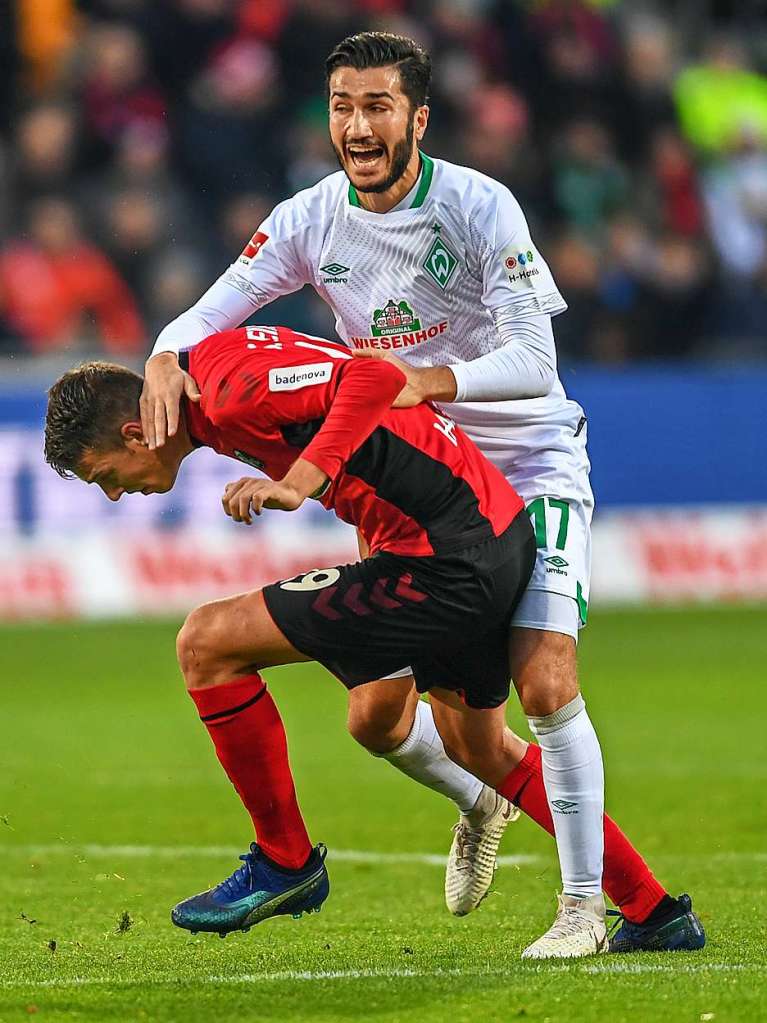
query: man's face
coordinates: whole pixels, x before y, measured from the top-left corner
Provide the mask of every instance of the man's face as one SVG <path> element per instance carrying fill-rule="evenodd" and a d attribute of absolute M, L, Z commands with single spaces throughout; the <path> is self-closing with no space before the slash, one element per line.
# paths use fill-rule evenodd
<path fill-rule="evenodd" d="M 343 66 L 332 73 L 330 80 L 329 119 L 331 140 L 341 165 L 355 189 L 361 192 L 385 192 L 402 177 L 417 144 L 424 135 L 429 110 L 425 106 L 413 111 L 408 98 L 402 91 L 399 71 L 393 66 L 359 70 Z"/>
<path fill-rule="evenodd" d="M 114 448 L 90 449 L 83 455 L 76 471 L 77 476 L 85 482 L 98 484 L 110 500 L 117 501 L 125 493 L 165 493 L 172 489 L 177 475 L 181 459 L 173 449 L 174 445 L 148 450 L 139 423 L 129 423 L 122 427 L 122 445 Z"/>

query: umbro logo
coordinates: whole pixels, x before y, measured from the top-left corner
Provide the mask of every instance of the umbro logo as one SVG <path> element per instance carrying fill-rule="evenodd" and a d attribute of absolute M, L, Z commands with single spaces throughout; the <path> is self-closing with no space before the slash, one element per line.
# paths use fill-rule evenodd
<path fill-rule="evenodd" d="M 332 262 L 320 267 L 320 273 L 327 275 L 322 278 L 323 283 L 347 283 L 350 268 L 338 262 Z"/>
<path fill-rule="evenodd" d="M 554 555 L 544 559 L 545 562 L 557 568 L 561 568 L 568 567 L 569 563 L 565 559 L 558 555 Z"/>
<path fill-rule="evenodd" d="M 561 799 L 551 801 L 551 806 L 558 812 L 563 814 L 574 813 L 578 813 L 577 806 L 577 802 Z"/>

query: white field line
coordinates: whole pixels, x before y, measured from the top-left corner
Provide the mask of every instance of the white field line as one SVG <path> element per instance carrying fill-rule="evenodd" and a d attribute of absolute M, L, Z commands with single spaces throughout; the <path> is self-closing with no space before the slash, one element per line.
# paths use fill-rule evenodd
<path fill-rule="evenodd" d="M 643 975 L 648 974 L 667 974 L 752 973 L 761 974 L 767 972 L 766 968 L 755 964 L 717 963 L 688 963 L 675 959 L 673 964 L 653 964 L 617 962 L 611 960 L 606 962 L 577 964 L 520 964 L 518 968 L 480 969 L 476 970 L 456 968 L 434 969 L 381 968 L 320 971 L 284 971 L 192 978 L 188 976 L 128 978 L 79 976 L 67 979 L 52 979 L 20 981 L 6 979 L 0 980 L 0 989 L 17 988 L 66 988 L 90 986 L 103 986 L 117 988 L 140 986 L 168 987 L 172 986 L 193 987 L 207 984 L 225 986 L 271 983 L 333 981 L 376 979 L 499 977 L 517 978 L 532 973 L 572 972 L 607 976 L 615 974 Z"/>
<path fill-rule="evenodd" d="M 49 844 L 0 844 L 0 855 L 14 855 L 28 857 L 51 855 L 66 855 L 87 859 L 101 859 L 122 858 L 126 859 L 215 858 L 235 858 L 243 851 L 239 847 L 223 845 L 181 845 L 177 846 L 105 844 L 89 843 L 72 845 L 63 841 Z M 445 867 L 447 859 L 445 855 L 413 852 L 383 852 L 379 851 L 330 849 L 327 855 L 331 861 L 378 865 L 405 864 Z M 704 859 L 708 862 L 720 862 L 767 863 L 767 852 L 744 852 L 731 851 L 706 854 L 656 854 L 651 859 L 689 861 Z M 499 856 L 497 861 L 500 866 L 536 865 L 546 861 L 547 857 L 537 854 L 519 853 Z"/>
<path fill-rule="evenodd" d="M 68 855 L 85 859 L 169 859 L 179 857 L 215 858 L 220 857 L 236 858 L 243 850 L 232 846 L 178 846 L 73 844 L 61 843 L 41 845 L 10 845 L 0 846 L 0 853 L 24 856 Z M 447 861 L 447 856 L 427 853 L 387 852 L 356 850 L 330 849 L 327 856 L 331 861 L 379 865 L 408 864 L 444 867 Z M 532 854 L 513 854 L 498 857 L 499 865 L 515 866 L 543 863 L 544 857 Z"/>

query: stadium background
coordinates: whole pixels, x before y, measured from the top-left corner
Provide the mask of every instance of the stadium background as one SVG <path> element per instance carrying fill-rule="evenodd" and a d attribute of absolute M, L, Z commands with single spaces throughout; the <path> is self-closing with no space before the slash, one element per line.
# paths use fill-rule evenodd
<path fill-rule="evenodd" d="M 354 3 L 343 0 L 21 0 L 3 7 L 0 111 L 0 616 L 10 618 L 181 612 L 192 603 L 352 552 L 350 533 L 309 508 L 299 516 L 270 516 L 247 533 L 228 524 L 218 506 L 222 485 L 236 469 L 204 452 L 189 461 L 176 492 L 163 498 L 126 497 L 114 508 L 99 494 L 60 480 L 41 462 L 40 428 L 45 389 L 61 370 L 93 353 L 140 365 L 158 330 L 199 295 L 236 255 L 273 204 L 337 168 L 327 139 L 322 59 L 345 33 L 372 26 L 410 33 L 432 49 L 435 72 L 427 151 L 479 169 L 506 183 L 519 198 L 570 308 L 555 324 L 563 381 L 587 410 L 596 499 L 594 601 L 760 598 L 767 595 L 767 461 L 761 417 L 767 382 L 767 25 L 754 3 L 627 3 L 376 0 Z M 333 338 L 330 311 L 306 288 L 255 316 Z"/>

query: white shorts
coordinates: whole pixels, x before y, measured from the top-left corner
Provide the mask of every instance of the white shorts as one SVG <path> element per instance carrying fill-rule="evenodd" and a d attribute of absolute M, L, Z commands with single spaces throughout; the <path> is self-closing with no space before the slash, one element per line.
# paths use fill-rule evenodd
<path fill-rule="evenodd" d="M 587 621 L 591 566 L 591 543 L 590 526 L 593 507 L 591 502 L 545 495 L 528 502 L 527 507 L 535 532 L 538 547 L 536 561 L 529 584 L 512 618 L 512 626 L 560 632 L 578 638 L 578 631 Z"/>
<path fill-rule="evenodd" d="M 528 589 L 523 596 L 512 621 L 512 627 L 525 628 L 556 632 L 571 636 L 577 641 L 579 630 L 585 623 L 580 616 L 577 602 L 570 597 L 541 590 Z"/>
<path fill-rule="evenodd" d="M 593 508 L 592 500 L 564 499 L 545 494 L 527 503 L 538 546 L 536 561 L 530 581 L 512 618 L 512 626 L 560 633 L 572 636 L 577 642 L 579 631 L 587 622 L 591 567 L 591 538 L 590 527 Z M 385 677 L 393 679 L 412 674 L 410 667 L 405 667 Z"/>

